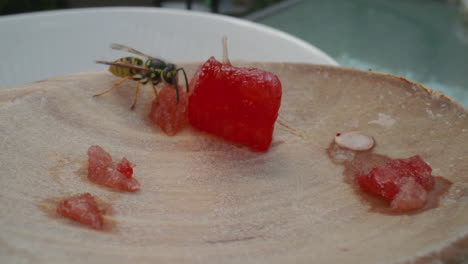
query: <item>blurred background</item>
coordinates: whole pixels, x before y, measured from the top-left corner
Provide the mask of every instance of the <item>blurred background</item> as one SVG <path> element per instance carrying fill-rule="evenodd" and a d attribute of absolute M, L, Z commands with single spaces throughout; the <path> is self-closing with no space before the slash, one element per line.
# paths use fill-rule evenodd
<path fill-rule="evenodd" d="M 194 0 L 190 1 L 180 0 L 0 0 L 0 14 L 10 14 L 28 12 L 70 8 L 93 7 L 126 6 L 142 6 L 155 7 L 178 8 L 187 8 L 187 3 L 190 9 L 201 11 L 220 13 L 233 16 L 242 16 L 257 11 L 282 1 L 280 0 Z"/>
<path fill-rule="evenodd" d="M 92 7 L 127 6 L 139 6 L 190 9 L 203 12 L 218 13 L 251 21 L 278 29 L 307 42 L 322 50 L 336 60 L 340 65 L 364 69 L 370 69 L 402 76 L 440 90 L 468 106 L 468 0 L 292 0 L 201 0 L 197 1 L 141 0 L 0 0 L 0 14 L 4 15 L 38 11 Z"/>

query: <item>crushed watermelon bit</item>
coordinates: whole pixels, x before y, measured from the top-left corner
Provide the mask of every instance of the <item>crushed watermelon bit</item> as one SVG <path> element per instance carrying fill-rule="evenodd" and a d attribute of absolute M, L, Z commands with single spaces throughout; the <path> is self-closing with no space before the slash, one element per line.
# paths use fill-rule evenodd
<path fill-rule="evenodd" d="M 188 123 L 187 109 L 188 99 L 188 95 L 181 89 L 179 89 L 179 103 L 176 102 L 176 90 L 171 86 L 167 85 L 162 88 L 157 97 L 153 100 L 152 105 L 151 111 L 149 115 L 149 118 L 164 131 L 167 135 L 172 136 L 174 135 L 184 128 Z"/>
<path fill-rule="evenodd" d="M 89 226 L 94 229 L 102 230 L 104 223 L 102 213 L 99 209 L 97 203 L 94 198 L 90 193 L 85 193 L 76 195 L 66 199 L 59 202 L 57 206 L 57 213 L 80 223 Z"/>
<path fill-rule="evenodd" d="M 392 209 L 404 211 L 416 209 L 423 207 L 427 199 L 427 192 L 433 189 L 435 184 L 435 178 L 431 175 L 432 169 L 428 164 L 424 162 L 420 156 L 418 155 L 404 159 L 395 159 L 379 166 L 373 168 L 368 172 L 358 172 L 356 176 L 357 182 L 364 191 L 377 195 L 387 200 L 391 201 L 391 205 Z"/>
<path fill-rule="evenodd" d="M 280 106 L 282 94 L 281 82 L 275 74 L 260 69 L 236 67 L 229 64 L 222 64 L 212 57 L 200 67 L 192 80 L 190 85 L 192 93 L 189 98 L 188 111 L 188 118 L 191 125 L 198 129 L 232 142 L 248 146 L 255 151 L 267 151 L 272 141 L 274 126 Z"/>
<path fill-rule="evenodd" d="M 428 194 L 426 190 L 411 177 L 404 177 L 406 178 L 401 178 L 400 183 L 400 191 L 396 194 L 394 198 L 391 202 L 391 207 L 393 210 L 406 211 L 422 208 L 425 204 L 427 199 Z"/>
<path fill-rule="evenodd" d="M 99 146 L 95 145 L 88 148 L 88 179 L 93 182 L 115 189 L 133 192 L 140 189 L 140 185 L 137 180 L 133 176 L 133 168 L 135 165 L 131 163 L 124 157 L 116 166 L 113 162 L 110 154 Z"/>
<path fill-rule="evenodd" d="M 135 166 L 136 165 L 130 162 L 124 157 L 117 165 L 116 169 L 128 178 L 132 178 L 133 174 L 133 169 Z"/>

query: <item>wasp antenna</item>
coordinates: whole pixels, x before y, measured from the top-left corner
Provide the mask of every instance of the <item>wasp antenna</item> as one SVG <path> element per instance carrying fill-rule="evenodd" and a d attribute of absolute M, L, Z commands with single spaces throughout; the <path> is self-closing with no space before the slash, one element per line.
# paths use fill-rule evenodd
<path fill-rule="evenodd" d="M 176 90 L 176 104 L 179 104 L 179 94 L 178 83 L 177 76 L 177 72 L 176 70 L 176 75 L 174 79 L 173 80 L 174 83 L 173 84 Z"/>
<path fill-rule="evenodd" d="M 177 79 L 177 74 L 179 71 L 183 71 L 181 72 L 183 73 L 186 86 L 186 91 L 188 94 L 189 90 L 188 79 L 185 71 L 184 68 L 178 68 L 176 71 L 176 77 Z"/>

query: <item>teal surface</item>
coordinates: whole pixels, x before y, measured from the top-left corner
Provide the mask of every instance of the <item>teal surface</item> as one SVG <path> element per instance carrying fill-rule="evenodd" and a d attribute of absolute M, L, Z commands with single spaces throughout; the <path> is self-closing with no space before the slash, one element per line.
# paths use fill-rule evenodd
<path fill-rule="evenodd" d="M 337 60 L 340 65 L 384 72 L 402 76 L 441 91 L 468 106 L 468 23 L 464 22 L 462 14 L 457 6 L 449 4 L 445 1 L 427 0 L 305 0 L 257 19 L 255 21 L 284 31 L 311 43 L 324 51 Z"/>

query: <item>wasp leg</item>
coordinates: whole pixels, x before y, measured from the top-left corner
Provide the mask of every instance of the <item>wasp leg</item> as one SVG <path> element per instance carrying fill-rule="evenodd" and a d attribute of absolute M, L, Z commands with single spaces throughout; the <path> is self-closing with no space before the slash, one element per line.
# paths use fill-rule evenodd
<path fill-rule="evenodd" d="M 137 103 L 139 95 L 139 85 L 141 84 L 145 85 L 148 81 L 148 79 L 139 75 L 134 75 L 131 79 L 137 82 L 135 88 L 135 94 L 132 106 L 131 105 L 131 110 L 135 110 L 134 109 Z"/>
<path fill-rule="evenodd" d="M 153 81 L 152 83 L 152 87 L 156 97 L 158 96 L 158 92 L 156 88 L 156 84 L 157 85 L 161 82 L 159 81 Z"/>
<path fill-rule="evenodd" d="M 117 82 L 112 85 L 112 87 L 104 91 L 104 92 L 93 95 L 93 97 L 100 96 L 109 92 L 116 87 L 120 85 L 124 82 L 128 80 L 132 79 L 132 76 L 128 76 Z"/>
<path fill-rule="evenodd" d="M 100 96 L 109 92 L 124 82 L 128 80 L 132 79 L 132 76 L 127 76 L 129 77 L 126 77 L 122 79 L 117 82 L 110 88 L 106 90 L 105 91 L 98 94 L 93 95 L 93 97 L 95 97 Z"/>
<path fill-rule="evenodd" d="M 131 107 L 131 110 L 134 110 L 135 106 L 136 106 L 139 94 L 139 89 L 140 83 L 139 80 L 136 84 L 135 90 L 135 94 L 133 103 Z"/>

